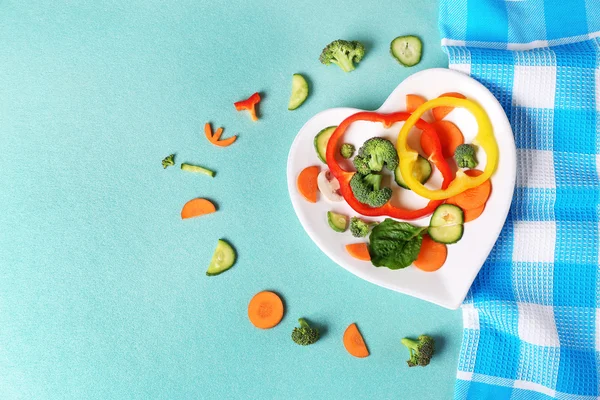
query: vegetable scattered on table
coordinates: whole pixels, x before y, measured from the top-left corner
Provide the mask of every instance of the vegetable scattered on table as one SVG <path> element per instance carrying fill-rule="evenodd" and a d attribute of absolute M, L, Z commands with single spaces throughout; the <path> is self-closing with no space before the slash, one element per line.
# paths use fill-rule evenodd
<path fill-rule="evenodd" d="M 207 276 L 214 276 L 218 275 L 231 268 L 234 264 L 236 260 L 236 255 L 235 251 L 231 245 L 221 238 L 218 242 L 212 258 L 206 273 Z"/>
<path fill-rule="evenodd" d="M 422 42 L 418 37 L 410 35 L 408 36 L 400 36 L 393 39 L 390 45 L 390 53 L 400 64 L 406 67 L 411 67 L 419 63 L 421 59 L 422 49 Z"/>
<path fill-rule="evenodd" d="M 447 249 L 446 245 L 435 241 L 428 235 L 424 235 L 419 253 L 416 260 L 413 263 L 414 266 L 421 270 L 428 272 L 432 272 L 441 268 L 444 264 L 447 258 Z"/>
<path fill-rule="evenodd" d="M 345 72 L 349 72 L 355 70 L 355 65 L 361 61 L 365 53 L 365 49 L 363 44 L 357 41 L 349 41 L 340 39 L 332 42 L 325 47 L 322 52 L 319 59 L 322 64 L 329 65 L 332 63 L 337 65 Z"/>
<path fill-rule="evenodd" d="M 213 177 L 215 176 L 215 172 L 209 169 L 199 166 L 189 164 L 185 163 L 181 163 L 181 170 L 183 170 L 189 172 L 198 173 Z"/>
<path fill-rule="evenodd" d="M 290 99 L 289 98 L 288 110 L 294 110 L 301 106 L 307 98 L 309 93 L 309 89 L 308 84 L 305 78 L 300 74 L 294 74 L 292 78 L 292 89 Z"/>
<path fill-rule="evenodd" d="M 261 99 L 260 93 L 256 92 L 247 99 L 233 103 L 237 111 L 241 111 L 245 110 L 248 111 L 253 121 L 258 121 L 256 106 L 257 106 Z"/>
<path fill-rule="evenodd" d="M 369 356 L 369 352 L 364 340 L 356 324 L 352 322 L 347 328 L 344 333 L 343 338 L 343 343 L 348 353 L 355 357 L 360 358 L 364 358 Z"/>
<path fill-rule="evenodd" d="M 372 227 L 378 224 L 378 222 L 367 222 L 357 217 L 352 217 L 350 223 L 350 230 L 352 235 L 357 238 L 366 237 L 369 233 Z"/>
<path fill-rule="evenodd" d="M 407 347 L 410 353 L 410 357 L 407 363 L 409 367 L 422 366 L 428 366 L 435 351 L 435 346 L 434 339 L 427 335 L 420 335 L 416 341 L 408 338 L 402 338 L 401 343 Z"/>
<path fill-rule="evenodd" d="M 451 106 L 440 106 L 432 109 L 432 114 L 435 120 L 441 120 L 447 116 L 450 112 L 454 110 L 455 107 Z M 460 93 L 454 92 L 450 92 L 448 93 L 444 93 L 437 98 L 448 97 L 452 97 L 462 99 L 466 99 L 466 97 Z"/>
<path fill-rule="evenodd" d="M 187 219 L 213 213 L 216 212 L 216 208 L 214 204 L 208 200 L 203 198 L 197 198 L 189 201 L 184 205 L 181 211 L 181 219 Z"/>
<path fill-rule="evenodd" d="M 368 246 L 366 243 L 355 243 L 353 244 L 349 244 L 345 246 L 346 251 L 353 257 L 359 260 L 364 261 L 370 261 L 371 259 Z"/>
<path fill-rule="evenodd" d="M 385 267 L 394 270 L 405 268 L 411 265 L 416 259 L 421 248 L 422 239 L 428 228 L 418 227 L 405 222 L 399 222 L 388 218 L 373 228 L 369 238 L 370 244 L 368 246 L 372 264 L 377 267 Z"/>
<path fill-rule="evenodd" d="M 303 197 L 308 201 L 312 203 L 316 203 L 317 199 L 318 191 L 318 184 L 317 180 L 320 172 L 320 166 L 310 166 L 301 171 L 297 179 L 297 186 L 298 190 Z"/>
<path fill-rule="evenodd" d="M 354 155 L 355 151 L 355 146 L 349 143 L 343 143 L 340 149 L 340 154 L 343 158 L 348 159 L 349 159 Z"/>
<path fill-rule="evenodd" d="M 478 162 L 476 156 L 476 147 L 470 144 L 462 144 L 457 147 L 455 151 L 454 158 L 459 168 L 464 168 L 473 169 L 477 167 Z"/>
<path fill-rule="evenodd" d="M 313 344 L 318 341 L 319 337 L 320 337 L 319 330 L 310 326 L 304 318 L 301 318 L 298 320 L 300 327 L 295 327 L 292 332 L 291 337 L 294 342 L 299 345 L 305 346 Z"/>
<path fill-rule="evenodd" d="M 233 136 L 227 139 L 219 140 L 223 132 L 223 127 L 218 128 L 216 132 L 213 134 L 211 125 L 208 121 L 204 126 L 205 134 L 206 138 L 208 139 L 210 143 L 219 147 L 227 147 L 236 142 L 237 136 Z"/>
<path fill-rule="evenodd" d="M 249 303 L 248 308 L 248 317 L 251 323 L 256 327 L 262 329 L 269 329 L 274 327 L 279 324 L 283 317 L 284 309 L 283 303 L 280 297 L 275 293 L 268 291 L 263 291 L 256 294 Z"/>
<path fill-rule="evenodd" d="M 173 166 L 174 164 L 174 160 L 175 154 L 171 154 L 163 159 L 162 162 L 163 169 L 165 169 L 170 166 Z"/>

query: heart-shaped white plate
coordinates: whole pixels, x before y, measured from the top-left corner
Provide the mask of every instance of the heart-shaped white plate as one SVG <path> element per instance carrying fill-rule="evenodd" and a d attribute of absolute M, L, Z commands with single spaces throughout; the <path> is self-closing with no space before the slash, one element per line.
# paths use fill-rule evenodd
<path fill-rule="evenodd" d="M 298 192 L 296 186 L 297 175 L 306 167 L 318 164 L 323 170 L 328 167 L 317 158 L 313 143 L 315 135 L 325 127 L 337 125 L 347 117 L 361 110 L 348 108 L 335 108 L 321 112 L 308 121 L 299 132 L 291 146 L 287 167 L 288 188 L 294 209 L 302 225 L 311 238 L 324 253 L 336 263 L 363 279 L 383 287 L 404 293 L 452 309 L 458 308 L 464 299 L 468 290 L 496 241 L 509 211 L 515 183 L 516 165 L 516 152 L 512 131 L 508 120 L 502 108 L 490 91 L 477 81 L 461 73 L 445 69 L 429 69 L 414 74 L 400 84 L 377 111 L 387 113 L 406 110 L 406 94 L 417 94 L 429 100 L 448 92 L 459 92 L 478 103 L 484 108 L 492 122 L 500 153 L 498 168 L 491 179 L 493 190 L 482 215 L 474 221 L 466 223 L 463 237 L 458 243 L 448 246 L 448 257 L 443 267 L 435 272 L 424 272 L 412 266 L 399 270 L 374 267 L 371 263 L 357 260 L 346 252 L 345 245 L 368 240 L 353 238 L 349 231 L 337 234 L 328 226 L 326 211 L 335 211 L 350 216 L 357 215 L 346 202 L 329 203 L 321 194 L 316 204 L 307 202 Z M 373 136 L 386 137 L 394 143 L 403 123 L 398 123 L 386 130 L 380 123 L 358 122 L 353 124 L 345 135 L 344 142 L 351 143 L 358 149 L 364 141 Z M 472 141 L 477 132 L 477 122 L 465 109 L 455 109 L 445 119 L 454 122 L 464 134 L 466 144 Z M 394 190 L 394 202 L 408 208 L 422 208 L 428 201 L 387 181 Z M 427 186 L 438 187 L 441 181 L 439 173 L 434 173 Z M 430 217 L 411 221 L 414 225 L 428 226 Z M 485 154 L 480 151 L 478 155 L 480 169 L 485 166 Z M 418 141 L 408 139 L 411 147 L 419 149 Z M 423 118 L 431 122 L 431 115 L 429 111 Z M 370 220 L 384 220 L 384 216 Z"/>

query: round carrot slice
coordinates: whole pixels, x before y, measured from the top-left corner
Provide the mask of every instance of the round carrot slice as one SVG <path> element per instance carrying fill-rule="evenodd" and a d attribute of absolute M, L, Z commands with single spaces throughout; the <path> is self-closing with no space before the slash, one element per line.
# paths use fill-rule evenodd
<path fill-rule="evenodd" d="M 450 121 L 437 121 L 432 124 L 437 132 L 443 152 L 444 158 L 449 158 L 454 156 L 455 151 L 458 146 L 464 143 L 464 136 L 458 127 Z M 421 138 L 421 146 L 424 153 L 429 157 L 434 148 L 428 136 L 422 135 Z"/>
<path fill-rule="evenodd" d="M 355 323 L 350 324 L 344 332 L 343 343 L 346 349 L 351 355 L 355 357 L 362 358 L 369 356 L 369 352 L 367 347 L 362 336 L 359 331 Z"/>
<path fill-rule="evenodd" d="M 464 210 L 473 210 L 485 205 L 491 193 L 492 187 L 490 180 L 488 178 L 485 182 L 478 186 L 467 190 L 453 197 L 449 200 Z M 464 173 L 469 176 L 474 177 L 481 175 L 483 172 L 479 170 L 468 170 Z"/>
<path fill-rule="evenodd" d="M 264 291 L 256 294 L 251 300 L 248 306 L 248 317 L 251 323 L 258 328 L 263 329 L 269 329 L 274 327 L 283 319 L 284 307 L 281 298 L 275 293 L 268 291 Z"/>
<path fill-rule="evenodd" d="M 297 186 L 298 190 L 303 197 L 308 201 L 312 203 L 316 203 L 317 199 L 318 189 L 317 178 L 320 172 L 320 166 L 310 166 L 301 171 L 297 179 Z"/>
<path fill-rule="evenodd" d="M 454 110 L 454 107 L 448 106 L 443 106 L 441 107 L 437 107 L 432 109 L 432 114 L 435 120 L 437 121 L 441 120 L 452 111 Z M 452 97 L 464 99 L 466 98 L 465 96 L 459 93 L 455 92 L 448 92 L 450 93 L 445 93 L 437 97 Z"/>
<path fill-rule="evenodd" d="M 465 210 L 463 210 L 464 216 L 464 223 L 466 223 L 472 221 L 476 219 L 482 214 L 484 210 L 486 205 L 484 203 L 483 205 L 477 208 Z"/>
<path fill-rule="evenodd" d="M 432 272 L 437 270 L 443 266 L 447 257 L 447 248 L 445 244 L 436 242 L 429 237 L 429 235 L 425 235 L 423 238 L 421 248 L 418 256 L 414 263 L 415 267 L 427 272 Z"/>

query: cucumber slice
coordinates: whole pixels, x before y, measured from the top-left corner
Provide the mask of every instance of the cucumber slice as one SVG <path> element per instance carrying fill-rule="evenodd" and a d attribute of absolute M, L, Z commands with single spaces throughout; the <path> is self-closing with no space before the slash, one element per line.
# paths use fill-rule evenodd
<path fill-rule="evenodd" d="M 419 63 L 421 59 L 422 49 L 422 42 L 417 36 L 400 36 L 393 40 L 390 45 L 390 53 L 398 62 L 407 67 L 411 67 Z"/>
<path fill-rule="evenodd" d="M 306 80 L 302 75 L 298 74 L 294 74 L 292 80 L 292 90 L 288 106 L 288 110 L 294 110 L 301 106 L 308 96 L 309 91 L 308 84 Z"/>
<path fill-rule="evenodd" d="M 457 242 L 463 237 L 464 227 L 461 223 L 457 225 L 442 226 L 434 227 L 429 227 L 428 232 L 429 236 L 435 241 L 439 243 L 448 244 L 452 244 Z"/>
<path fill-rule="evenodd" d="M 326 163 L 326 151 L 328 142 L 333 133 L 338 126 L 330 126 L 320 131 L 315 137 L 314 142 L 314 146 L 318 156 L 320 160 L 324 163 Z"/>
<path fill-rule="evenodd" d="M 206 168 L 204 168 L 200 166 L 193 165 L 185 163 L 181 163 L 181 170 L 187 171 L 188 172 L 199 173 L 204 174 L 208 176 L 213 177 L 215 176 L 215 172 Z"/>
<path fill-rule="evenodd" d="M 348 217 L 344 215 L 329 211 L 327 214 L 328 223 L 331 228 L 335 231 L 341 233 L 347 231 L 348 221 Z"/>
<path fill-rule="evenodd" d="M 442 227 L 454 225 L 459 225 L 464 223 L 464 213 L 462 209 L 454 205 L 448 204 L 442 204 L 436 208 L 432 216 L 430 223 L 430 227 Z"/>
<path fill-rule="evenodd" d="M 227 270 L 233 266 L 236 260 L 236 255 L 235 251 L 230 244 L 223 240 L 219 240 L 216 248 L 206 273 L 207 276 L 215 276 L 220 274 Z"/>
<path fill-rule="evenodd" d="M 418 158 L 414 165 L 412 173 L 413 177 L 423 184 L 429 179 L 432 173 L 432 168 L 430 162 L 422 156 L 418 156 Z M 395 182 L 400 186 L 406 189 L 410 190 L 404 181 L 402 177 L 400 169 L 400 164 L 394 171 Z"/>

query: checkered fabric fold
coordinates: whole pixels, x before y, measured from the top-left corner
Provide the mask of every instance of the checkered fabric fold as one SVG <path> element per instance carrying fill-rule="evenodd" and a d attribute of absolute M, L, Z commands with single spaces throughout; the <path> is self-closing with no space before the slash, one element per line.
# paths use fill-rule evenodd
<path fill-rule="evenodd" d="M 464 333 L 458 368 L 455 398 L 474 400 L 495 399 L 600 399 L 600 270 L 599 266 L 600 146 L 599 136 L 600 86 L 600 0 L 440 0 L 440 25 L 443 46 L 449 57 L 450 67 L 470 75 L 488 87 L 500 101 L 512 125 L 517 146 L 517 185 L 510 213 L 498 241 L 474 283 L 463 305 Z"/>

